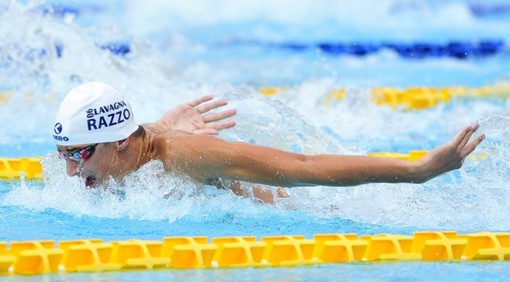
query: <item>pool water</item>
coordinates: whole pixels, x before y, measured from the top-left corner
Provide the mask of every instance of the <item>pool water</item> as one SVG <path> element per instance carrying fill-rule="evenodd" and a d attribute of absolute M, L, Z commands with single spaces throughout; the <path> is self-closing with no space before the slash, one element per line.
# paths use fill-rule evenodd
<path fill-rule="evenodd" d="M 454 97 L 451 101 L 421 110 L 396 109 L 371 102 L 371 90 L 377 87 L 465 87 L 472 89 L 488 86 L 508 87 L 510 71 L 508 27 L 510 16 L 509 1 L 371 1 L 355 4 L 350 1 L 302 1 L 297 5 L 291 1 L 195 1 L 191 3 L 161 0 L 144 3 L 136 1 L 64 1 L 0 1 L 0 91 L 9 101 L 0 103 L 0 157 L 43 156 L 44 181 L 0 181 L 0 241 L 49 239 L 57 241 L 84 238 L 99 238 L 110 241 L 134 238 L 160 240 L 166 236 L 205 235 L 211 237 L 250 235 L 304 235 L 308 238 L 320 233 L 407 234 L 422 230 L 455 230 L 461 234 L 482 231 L 503 232 L 510 230 L 509 152 L 509 100 L 505 95 Z M 237 109 L 236 127 L 222 132 L 219 137 L 235 141 L 245 141 L 303 153 L 342 153 L 361 154 L 384 151 L 405 153 L 415 149 L 430 149 L 449 140 L 465 125 L 478 121 L 487 138 L 460 170 L 449 173 L 423 184 L 373 184 L 354 187 L 315 187 L 286 189 L 291 197 L 278 200 L 275 205 L 264 205 L 212 187 L 197 187 L 185 179 L 164 172 L 160 163 L 152 162 L 128 177 L 124 185 L 110 181 L 108 190 L 85 190 L 81 180 L 66 177 L 64 164 L 55 155 L 55 148 L 50 136 L 55 112 L 61 99 L 70 88 L 90 80 L 105 81 L 120 89 L 131 102 L 137 123 L 154 121 L 170 108 L 201 95 L 210 94 L 230 101 L 229 107 Z M 355 263 L 287 268 L 194 270 L 44 275 L 45 280 L 155 280 L 161 279 L 242 281 L 261 280 L 307 281 L 350 280 L 362 281 L 383 280 L 500 281 L 510 269 L 506 262 L 413 263 Z M 458 43 L 474 51 L 460 57 L 446 51 L 441 55 L 405 56 L 392 46 L 452 46 Z M 378 47 L 366 54 L 325 50 L 324 45 Z M 497 51 L 485 54 L 475 52 L 480 41 L 497 43 Z M 271 96 L 260 95 L 262 87 L 279 87 L 280 92 Z M 345 90 L 345 98 L 330 100 L 331 90 Z M 10 280 L 42 278 L 36 277 L 6 277 Z"/>

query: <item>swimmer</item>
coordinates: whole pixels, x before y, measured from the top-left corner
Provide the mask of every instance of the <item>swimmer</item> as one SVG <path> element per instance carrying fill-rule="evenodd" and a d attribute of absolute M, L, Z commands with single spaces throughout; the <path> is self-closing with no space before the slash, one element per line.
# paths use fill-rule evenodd
<path fill-rule="evenodd" d="M 479 126 L 475 124 L 465 127 L 450 141 L 432 150 L 418 161 L 410 161 L 380 157 L 326 154 L 314 155 L 297 154 L 268 147 L 239 142 L 230 142 L 214 136 L 220 130 L 234 126 L 233 122 L 224 120 L 236 114 L 234 110 L 216 114 L 207 112 L 225 105 L 225 101 L 209 102 L 211 97 L 201 98 L 166 114 L 156 123 L 139 125 L 135 122 L 132 110 L 127 100 L 114 87 L 98 82 L 89 82 L 72 89 L 63 100 L 57 112 L 53 135 L 60 157 L 66 160 L 67 175 L 82 177 L 89 188 L 102 184 L 111 176 L 117 181 L 154 159 L 162 162 L 165 170 L 185 175 L 202 184 L 213 184 L 224 181 L 235 183 L 239 181 L 281 187 L 312 186 L 350 186 L 371 183 L 422 183 L 442 174 L 461 167 L 465 158 L 484 140 L 484 134 L 469 140 Z"/>

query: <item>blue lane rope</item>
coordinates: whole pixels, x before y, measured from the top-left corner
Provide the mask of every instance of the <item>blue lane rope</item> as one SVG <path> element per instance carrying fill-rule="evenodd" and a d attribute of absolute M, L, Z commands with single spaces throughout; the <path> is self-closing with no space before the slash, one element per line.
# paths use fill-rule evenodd
<path fill-rule="evenodd" d="M 79 16 L 81 13 L 81 8 L 76 7 L 72 6 L 58 5 L 43 5 L 38 8 L 39 11 L 45 15 L 49 15 L 59 17 L 64 17 L 72 15 L 73 16 Z"/>
<path fill-rule="evenodd" d="M 509 51 L 510 50 L 503 40 L 499 39 L 493 40 L 483 40 L 476 42 L 466 42 L 456 41 L 448 42 L 443 44 L 437 43 L 418 42 L 412 43 L 386 42 L 380 43 L 367 43 L 359 42 L 343 43 L 327 42 L 306 44 L 289 42 L 285 43 L 267 43 L 250 41 L 249 44 L 255 44 L 267 47 L 274 47 L 297 52 L 305 51 L 313 49 L 318 49 L 326 54 L 340 56 L 340 55 L 363 56 L 369 55 L 384 50 L 392 50 L 400 56 L 404 58 L 415 59 L 449 57 L 460 59 L 464 59 L 476 57 L 486 57 Z M 98 45 L 102 49 L 107 50 L 116 55 L 124 56 L 131 52 L 130 42 L 111 42 Z"/>
<path fill-rule="evenodd" d="M 424 42 L 406 43 L 393 42 L 375 43 L 352 42 L 348 43 L 323 42 L 319 43 L 296 43 L 292 42 L 280 43 L 273 43 L 254 41 L 236 41 L 228 43 L 234 45 L 244 44 L 251 45 L 257 45 L 263 48 L 274 48 L 294 52 L 304 52 L 318 50 L 330 56 L 353 56 L 362 57 L 386 50 L 392 51 L 401 57 L 407 59 L 424 59 L 448 57 L 458 59 L 483 58 L 493 56 L 499 54 L 510 53 L 510 47 L 502 40 L 484 40 L 477 42 L 466 42 L 454 41 L 442 44 L 438 43 L 428 43 Z M 98 48 L 108 51 L 117 56 L 125 56 L 132 52 L 131 44 L 128 42 L 117 41 L 97 44 Z M 29 61 L 48 55 L 48 51 L 44 49 L 32 49 L 27 52 L 26 57 Z M 65 52 L 65 46 L 61 43 L 56 43 L 54 47 L 54 51 L 57 57 L 62 57 Z M 225 48 L 225 43 L 221 45 Z"/>
<path fill-rule="evenodd" d="M 273 48 L 296 52 L 304 52 L 314 50 L 318 50 L 325 54 L 333 56 L 356 56 L 360 57 L 370 55 L 385 50 L 389 50 L 406 59 L 420 59 L 449 57 L 458 59 L 481 58 L 509 52 L 510 48 L 503 39 L 487 39 L 478 41 L 453 41 L 441 43 L 429 42 L 334 42 L 318 42 L 314 43 L 292 42 L 277 43 L 248 40 L 236 40 L 226 43 L 234 45 L 242 44 L 259 46 L 265 48 Z M 38 11 L 44 14 L 57 17 L 74 16 L 79 16 L 84 13 L 97 13 L 104 9 L 98 6 L 50 4 L 39 6 Z M 510 4 L 491 4 L 473 3 L 467 5 L 472 13 L 476 16 L 493 16 L 510 15 Z M 98 48 L 109 51 L 114 55 L 125 56 L 133 51 L 128 41 L 120 42 L 109 42 L 96 44 Z M 27 59 L 33 59 L 38 56 L 46 56 L 48 51 L 39 49 L 28 52 L 27 56 L 33 56 Z M 60 43 L 56 43 L 54 51 L 59 58 L 64 54 L 66 48 Z M 225 48 L 225 43 L 220 45 Z"/>
<path fill-rule="evenodd" d="M 475 3 L 477 4 L 473 4 L 469 5 L 469 8 L 472 14 L 476 16 L 481 18 L 490 17 L 499 17 L 510 16 L 510 4 L 508 3 Z"/>
<path fill-rule="evenodd" d="M 98 48 L 109 51 L 110 52 L 115 55 L 122 56 L 124 56 L 131 52 L 131 48 L 130 43 L 126 42 L 122 42 L 118 41 L 120 42 L 112 42 L 100 44 L 97 45 Z M 63 55 L 64 51 L 64 46 L 62 43 L 58 43 L 56 44 L 55 45 L 55 51 L 57 55 L 59 58 Z"/>
<path fill-rule="evenodd" d="M 131 52 L 131 47 L 129 43 L 127 42 L 109 42 L 111 43 L 107 43 L 99 45 L 99 48 L 110 51 L 112 54 L 120 56 L 124 56 Z"/>
<path fill-rule="evenodd" d="M 297 52 L 304 52 L 314 50 L 319 50 L 326 54 L 334 56 L 340 56 L 344 55 L 351 56 L 367 56 L 385 50 L 393 51 L 401 57 L 408 59 L 419 59 L 449 57 L 460 59 L 487 57 L 506 52 L 510 50 L 502 39 L 487 39 L 489 40 L 471 41 L 453 41 L 444 43 L 424 42 L 412 42 L 408 43 L 396 42 L 330 42 L 308 43 L 293 42 L 275 43 L 256 41 L 244 41 L 240 40 L 230 42 L 234 44 L 256 45 L 265 47 L 281 49 Z"/>

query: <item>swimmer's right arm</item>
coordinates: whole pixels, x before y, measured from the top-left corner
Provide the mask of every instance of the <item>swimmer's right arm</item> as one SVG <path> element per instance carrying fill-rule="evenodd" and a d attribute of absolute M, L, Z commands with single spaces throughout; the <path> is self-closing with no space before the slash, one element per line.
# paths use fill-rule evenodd
<path fill-rule="evenodd" d="M 211 111 L 222 107 L 228 104 L 228 102 L 224 100 L 218 100 L 212 101 L 214 97 L 210 95 L 206 95 L 186 103 L 180 105 L 164 114 L 155 124 L 164 130 L 180 130 L 188 133 L 217 135 L 221 130 L 230 128 L 235 126 L 235 122 L 231 120 L 226 120 L 236 114 L 236 109 L 231 109 L 216 113 L 212 113 Z"/>

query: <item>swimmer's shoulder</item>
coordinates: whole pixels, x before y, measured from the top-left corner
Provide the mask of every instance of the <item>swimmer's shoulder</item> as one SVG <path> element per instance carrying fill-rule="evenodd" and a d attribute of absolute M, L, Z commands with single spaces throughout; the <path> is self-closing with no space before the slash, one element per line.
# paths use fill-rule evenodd
<path fill-rule="evenodd" d="M 214 143 L 220 139 L 218 137 L 206 134 L 195 134 L 182 131 L 178 130 L 170 130 L 161 134 L 155 135 L 153 139 L 155 143 L 159 144 L 156 146 L 164 146 L 170 152 L 178 152 L 182 153 L 191 151 L 196 152 L 201 151 L 205 147 L 210 147 Z"/>
<path fill-rule="evenodd" d="M 146 123 L 141 125 L 145 130 L 147 133 L 152 134 L 161 134 L 171 130 L 167 127 L 166 127 L 159 123 Z"/>

